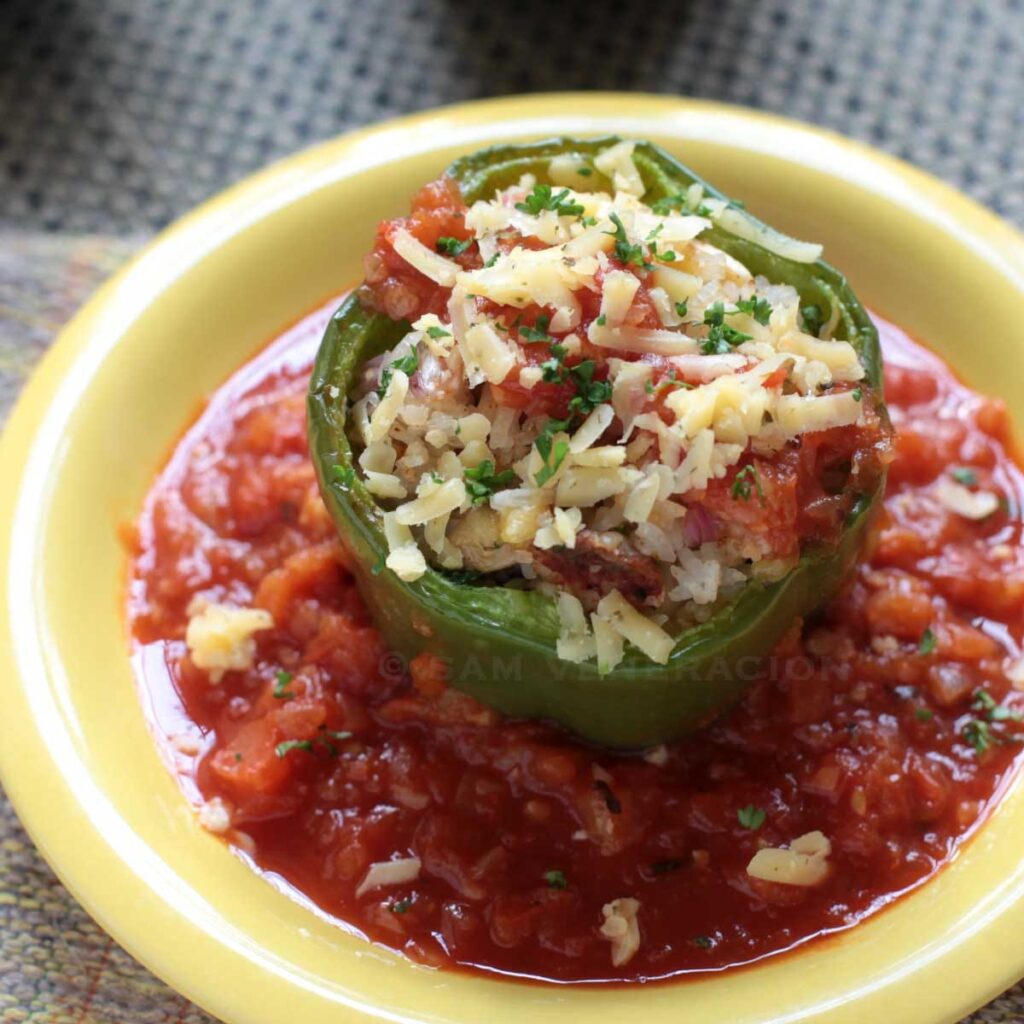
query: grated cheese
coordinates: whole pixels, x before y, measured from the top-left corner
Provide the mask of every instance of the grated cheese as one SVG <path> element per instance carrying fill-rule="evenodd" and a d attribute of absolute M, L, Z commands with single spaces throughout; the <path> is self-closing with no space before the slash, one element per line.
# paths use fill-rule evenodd
<path fill-rule="evenodd" d="M 801 836 L 791 842 L 788 848 L 767 848 L 759 850 L 748 864 L 747 872 L 751 877 L 779 884 L 806 887 L 817 886 L 827 878 L 830 870 L 828 859 L 831 852 L 831 843 L 819 830 Z"/>
<path fill-rule="evenodd" d="M 208 831 L 215 834 L 222 835 L 230 830 L 232 822 L 231 808 L 222 798 L 216 796 L 206 801 L 199 807 L 197 815 L 200 825 Z"/>
<path fill-rule="evenodd" d="M 639 949 L 640 939 L 638 916 L 640 905 L 635 898 L 619 898 L 605 905 L 601 910 L 604 920 L 600 930 L 602 935 L 611 943 L 611 957 L 613 966 L 620 967 L 629 962 Z"/>
<path fill-rule="evenodd" d="M 605 150 L 594 159 L 594 164 L 597 169 L 610 178 L 616 191 L 636 196 L 642 196 L 645 190 L 642 178 L 633 160 L 633 153 L 635 149 L 635 143 L 630 141 L 622 141 Z"/>
<path fill-rule="evenodd" d="M 226 672 L 247 670 L 253 666 L 256 652 L 255 633 L 274 628 L 274 620 L 270 613 L 262 609 L 240 608 L 209 602 L 202 598 L 194 598 L 187 610 L 189 617 L 185 639 L 193 664 L 208 673 L 211 682 L 218 683 Z"/>
<path fill-rule="evenodd" d="M 400 369 L 394 369 L 386 393 L 369 416 L 368 442 L 381 441 L 387 437 L 398 416 L 409 390 L 409 379 L 405 372 Z"/>
<path fill-rule="evenodd" d="M 666 664 L 674 646 L 674 639 L 651 620 L 643 615 L 627 602 L 616 589 L 600 600 L 597 609 L 597 614 L 609 623 L 612 628 L 656 663 Z"/>
<path fill-rule="evenodd" d="M 447 287 L 453 286 L 461 267 L 456 263 L 429 249 L 405 229 L 398 229 L 393 239 L 393 248 L 404 260 L 429 279 L 440 285 Z"/>
<path fill-rule="evenodd" d="M 943 476 L 936 483 L 933 488 L 934 495 L 945 508 L 957 515 L 970 520 L 982 520 L 995 513 L 999 507 L 999 499 L 995 494 L 985 491 L 973 491 L 961 484 Z"/>
<path fill-rule="evenodd" d="M 372 863 L 366 874 L 355 891 L 356 898 L 360 898 L 368 892 L 378 888 L 399 885 L 414 881 L 418 878 L 421 870 L 421 860 L 416 856 Z"/>
<path fill-rule="evenodd" d="M 422 491 L 419 497 L 399 507 L 394 513 L 396 523 L 404 526 L 421 525 L 439 517 L 447 515 L 459 508 L 466 498 L 466 490 L 464 482 L 459 479 L 452 479 L 439 484 L 429 483 Z"/>

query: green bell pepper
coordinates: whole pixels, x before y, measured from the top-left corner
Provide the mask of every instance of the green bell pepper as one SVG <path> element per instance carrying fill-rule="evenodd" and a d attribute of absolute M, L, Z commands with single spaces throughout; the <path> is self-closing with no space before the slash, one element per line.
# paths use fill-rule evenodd
<path fill-rule="evenodd" d="M 353 563 L 356 581 L 387 644 L 407 659 L 427 651 L 445 660 L 449 684 L 510 716 L 555 720 L 595 743 L 626 750 L 668 741 L 709 721 L 736 701 L 763 670 L 768 654 L 795 620 L 816 610 L 834 594 L 858 556 L 873 508 L 884 488 L 884 473 L 857 495 L 837 545 L 806 545 L 797 566 L 775 583 L 752 581 L 705 622 L 680 634 L 666 665 L 655 664 L 632 648 L 618 667 L 601 677 L 595 663 L 572 664 L 556 657 L 559 622 L 554 600 L 538 592 L 472 583 L 431 568 L 414 582 L 404 582 L 383 566 L 387 553 L 380 509 L 353 469 L 354 457 L 347 430 L 348 396 L 365 361 L 393 347 L 411 327 L 362 308 L 354 295 L 347 298 L 328 324 L 314 369 L 308 399 L 310 443 L 322 493 Z M 841 274 L 825 262 L 795 263 L 715 225 L 702 236 L 769 280 L 791 284 L 800 292 L 802 305 L 816 305 L 827 315 L 835 305 L 840 313 L 834 336 L 848 340 L 857 350 L 873 392 L 881 401 L 881 360 L 877 331 Z M 560 139 L 531 144 L 494 147 L 457 160 L 448 170 L 469 204 L 530 174 L 545 183 L 550 158 L 569 153 L 591 168 L 593 156 L 619 139 Z M 659 147 L 638 142 L 633 158 L 647 188 L 644 199 L 648 204 L 700 183 L 709 197 L 727 199 Z M 608 189 L 609 182 L 593 168 L 590 187 Z"/>

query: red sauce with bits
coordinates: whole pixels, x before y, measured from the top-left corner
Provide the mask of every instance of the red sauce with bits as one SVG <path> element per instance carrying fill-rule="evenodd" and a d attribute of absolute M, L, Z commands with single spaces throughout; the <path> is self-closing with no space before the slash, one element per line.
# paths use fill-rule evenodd
<path fill-rule="evenodd" d="M 294 327 L 220 389 L 177 448 L 149 494 L 133 543 L 129 613 L 143 695 L 167 756 L 195 801 L 221 798 L 231 814 L 226 839 L 346 925 L 417 960 L 558 981 L 655 979 L 743 964 L 853 924 L 933 875 L 984 817 L 1020 758 L 1024 701 L 1006 674 L 1024 639 L 1024 561 L 1020 514 L 1024 477 L 1012 458 L 1006 407 L 965 388 L 939 359 L 882 320 L 888 399 L 897 434 L 886 502 L 867 553 L 842 596 L 816 621 L 794 629 L 740 707 L 710 728 L 649 758 L 611 755 L 583 745 L 551 725 L 507 721 L 448 687 L 430 657 L 404 666 L 373 629 L 318 495 L 306 447 L 304 401 L 310 365 L 332 303 Z M 276 628 L 258 634 L 255 665 L 214 683 L 190 661 L 184 641 L 188 606 L 197 593 L 218 602 L 268 609 Z M 749 877 L 745 868 L 759 847 L 780 845 L 816 829 L 831 840 L 829 877 L 815 889 L 767 883 Z M 620 896 L 639 900 L 640 951 L 616 968 L 600 929 L 603 905 Z M 983 521 L 961 518 L 937 501 L 936 482 L 953 474 L 972 489 L 998 494 L 1001 506 Z M 416 881 L 355 895 L 371 863 L 416 855 L 423 865 Z M 435 235 L 457 229 L 438 215 Z"/>

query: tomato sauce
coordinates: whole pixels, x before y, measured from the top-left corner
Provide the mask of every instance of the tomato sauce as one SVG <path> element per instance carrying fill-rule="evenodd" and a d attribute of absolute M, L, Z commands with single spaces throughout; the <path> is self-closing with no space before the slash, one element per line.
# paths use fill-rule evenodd
<path fill-rule="evenodd" d="M 703 732 L 649 755 L 617 756 L 583 745 L 553 725 L 508 721 L 448 687 L 429 656 L 403 665 L 374 631 L 318 494 L 306 447 L 304 402 L 310 366 L 333 302 L 297 325 L 223 386 L 181 441 L 149 494 L 133 540 L 128 609 L 140 686 L 165 755 L 196 804 L 218 798 L 231 814 L 225 837 L 259 868 L 284 880 L 340 923 L 428 965 L 460 966 L 549 981 L 632 981 L 699 973 L 751 962 L 853 924 L 932 876 L 983 819 L 1021 759 L 1023 693 L 1015 691 L 1006 667 L 1020 659 L 1024 628 L 1023 474 L 1013 459 L 1006 407 L 963 386 L 939 359 L 881 319 L 888 403 L 897 433 L 887 495 L 867 552 L 842 595 L 815 621 L 796 625 L 739 707 Z M 189 604 L 198 593 L 214 601 L 270 610 L 276 628 L 258 634 L 255 665 L 214 682 L 190 660 L 184 640 Z M 805 888 L 758 881 L 745 872 L 753 853 L 816 830 L 831 840 L 830 873 L 821 886 Z M 603 905 L 622 896 L 639 900 L 640 951 L 618 968 L 600 931 Z M 1000 507 L 982 520 L 963 519 L 937 499 L 936 483 L 950 476 L 971 490 L 998 494 Z M 371 863 L 414 855 L 422 862 L 418 879 L 356 895 Z"/>

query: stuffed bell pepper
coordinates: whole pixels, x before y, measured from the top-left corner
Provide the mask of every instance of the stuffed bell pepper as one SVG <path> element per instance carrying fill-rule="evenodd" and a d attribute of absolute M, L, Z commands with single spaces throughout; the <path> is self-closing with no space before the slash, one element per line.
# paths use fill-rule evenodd
<path fill-rule="evenodd" d="M 821 247 L 776 233 L 653 144 L 605 138 L 498 147 L 461 159 L 415 196 L 410 216 L 382 223 L 365 262 L 365 281 L 338 309 L 322 343 L 309 397 L 311 444 L 323 492 L 366 599 L 388 644 L 408 659 L 429 653 L 442 661 L 448 683 L 511 716 L 556 720 L 597 744 L 634 749 L 670 739 L 705 722 L 731 704 L 758 675 L 779 639 L 832 595 L 855 560 L 884 480 L 889 442 L 876 329 L 841 275 L 821 259 Z"/>

